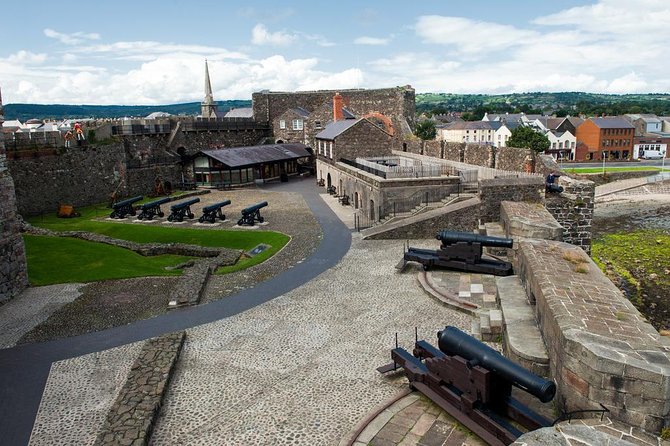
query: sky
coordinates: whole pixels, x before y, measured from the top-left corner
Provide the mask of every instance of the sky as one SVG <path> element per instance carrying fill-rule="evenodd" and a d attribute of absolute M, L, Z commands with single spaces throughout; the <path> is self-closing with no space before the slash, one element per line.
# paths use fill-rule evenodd
<path fill-rule="evenodd" d="M 670 42 L 670 0 L 584 0 L 540 1 L 436 0 L 404 1 L 388 0 L 272 1 L 126 0 L 81 2 L 32 0 L 29 4 L 16 1 L 3 3 L 0 31 L 0 87 L 4 103 L 156 105 L 200 101 L 204 98 L 204 67 L 207 59 L 215 100 L 250 99 L 255 90 L 292 91 L 324 89 L 377 88 L 410 85 L 418 92 L 503 94 L 539 91 L 581 91 L 599 93 L 670 93 L 670 59 L 666 43 Z"/>

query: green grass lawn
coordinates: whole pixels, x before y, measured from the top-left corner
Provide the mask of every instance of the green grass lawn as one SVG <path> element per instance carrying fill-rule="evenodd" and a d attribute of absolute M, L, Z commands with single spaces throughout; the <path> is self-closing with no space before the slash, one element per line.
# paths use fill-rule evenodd
<path fill-rule="evenodd" d="M 129 250 L 109 245 L 71 238 L 38 236 L 25 234 L 23 238 L 25 243 L 28 266 L 28 273 L 31 285 L 38 286 L 60 283 L 79 282 L 87 282 L 103 280 L 150 276 L 158 276 L 181 275 L 181 270 L 165 270 L 165 266 L 174 266 L 187 261 L 190 257 L 169 255 L 145 257 Z"/>
<path fill-rule="evenodd" d="M 606 165 L 605 170 L 606 171 L 626 172 L 631 171 L 642 171 L 659 172 L 662 170 L 660 168 L 651 166 L 612 166 Z M 575 168 L 567 168 L 561 169 L 568 173 L 584 174 L 593 173 L 602 173 L 603 171 L 602 165 L 601 167 Z"/>
<path fill-rule="evenodd" d="M 32 225 L 56 231 L 83 231 L 103 234 L 114 238 L 142 243 L 180 243 L 191 244 L 208 247 L 218 247 L 248 251 L 262 243 L 271 246 L 267 250 L 251 258 L 243 258 L 235 265 L 228 267 L 220 268 L 217 273 L 222 274 L 237 271 L 261 263 L 271 257 L 288 243 L 290 237 L 281 233 L 270 231 L 256 231 L 207 230 L 178 227 L 170 227 L 140 224 L 133 224 L 105 221 L 97 221 L 93 219 L 107 217 L 111 211 L 103 205 L 98 205 L 77 209 L 81 217 L 66 219 L 59 218 L 53 214 L 47 214 L 28 219 Z M 125 277 L 133 277 L 154 275 L 148 268 L 144 274 L 141 270 L 135 271 L 134 275 Z M 92 280 L 119 278 L 110 276 Z M 74 245 L 68 249 L 78 249 L 79 245 Z M 107 246 L 93 243 L 95 247 Z M 60 250 L 51 251 L 60 254 Z M 75 252 L 74 258 L 78 257 Z M 43 262 L 39 265 L 45 266 Z"/>

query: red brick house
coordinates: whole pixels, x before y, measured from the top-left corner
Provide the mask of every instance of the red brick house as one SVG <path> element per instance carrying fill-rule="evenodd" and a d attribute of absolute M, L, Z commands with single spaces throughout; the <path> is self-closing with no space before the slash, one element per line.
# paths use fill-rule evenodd
<path fill-rule="evenodd" d="M 575 161 L 602 160 L 603 156 L 608 160 L 628 160 L 632 159 L 633 153 L 633 141 L 635 128 L 631 123 L 620 117 L 600 117 L 598 118 L 589 118 L 576 127 L 576 135 L 577 145 L 575 155 Z"/>

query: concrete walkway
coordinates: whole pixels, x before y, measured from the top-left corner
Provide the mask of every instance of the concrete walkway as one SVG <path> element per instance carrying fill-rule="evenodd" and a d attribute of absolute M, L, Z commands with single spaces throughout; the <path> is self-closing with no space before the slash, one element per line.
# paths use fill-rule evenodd
<path fill-rule="evenodd" d="M 3 391 L 0 400 L 0 437 L 3 445 L 24 445 L 28 443 L 48 375 L 53 363 L 66 359 L 114 348 L 120 346 L 177 330 L 181 330 L 233 316 L 277 297 L 313 279 L 336 264 L 348 250 L 351 242 L 351 233 L 328 207 L 319 196 L 319 192 L 311 179 L 269 186 L 272 190 L 284 190 L 300 192 L 318 220 L 323 230 L 323 240 L 315 253 L 303 262 L 275 277 L 231 297 L 205 305 L 181 309 L 158 317 L 103 331 L 51 342 L 18 346 L 0 351 L 0 379 Z"/>
<path fill-rule="evenodd" d="M 607 183 L 596 187 L 595 190 L 595 198 L 597 199 L 609 195 L 617 193 L 642 186 L 654 181 L 658 176 L 646 177 L 634 178 Z"/>

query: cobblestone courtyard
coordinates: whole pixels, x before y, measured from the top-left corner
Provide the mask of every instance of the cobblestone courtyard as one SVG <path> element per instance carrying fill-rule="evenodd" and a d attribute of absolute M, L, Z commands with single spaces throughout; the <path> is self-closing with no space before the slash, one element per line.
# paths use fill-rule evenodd
<path fill-rule="evenodd" d="M 407 386 L 403 376 L 383 377 L 374 368 L 389 361 L 396 331 L 403 346 L 411 347 L 416 326 L 420 336 L 432 340 L 437 330 L 449 324 L 468 330 L 471 318 L 441 305 L 420 290 L 413 272 L 399 274 L 395 269 L 403 242 L 363 241 L 355 238 L 350 251 L 338 265 L 307 284 L 270 302 L 233 317 L 188 330 L 186 343 L 152 439 L 152 444 L 306 444 L 336 444 L 373 408 Z M 120 348 L 68 360 L 53 366 L 38 416 L 31 444 L 84 444 L 94 438 L 101 425 L 100 415 L 111 405 L 119 390 L 118 376 L 123 376 L 131 365 L 125 357 L 129 347 Z M 66 416 L 62 416 L 63 394 L 69 401 Z"/>

